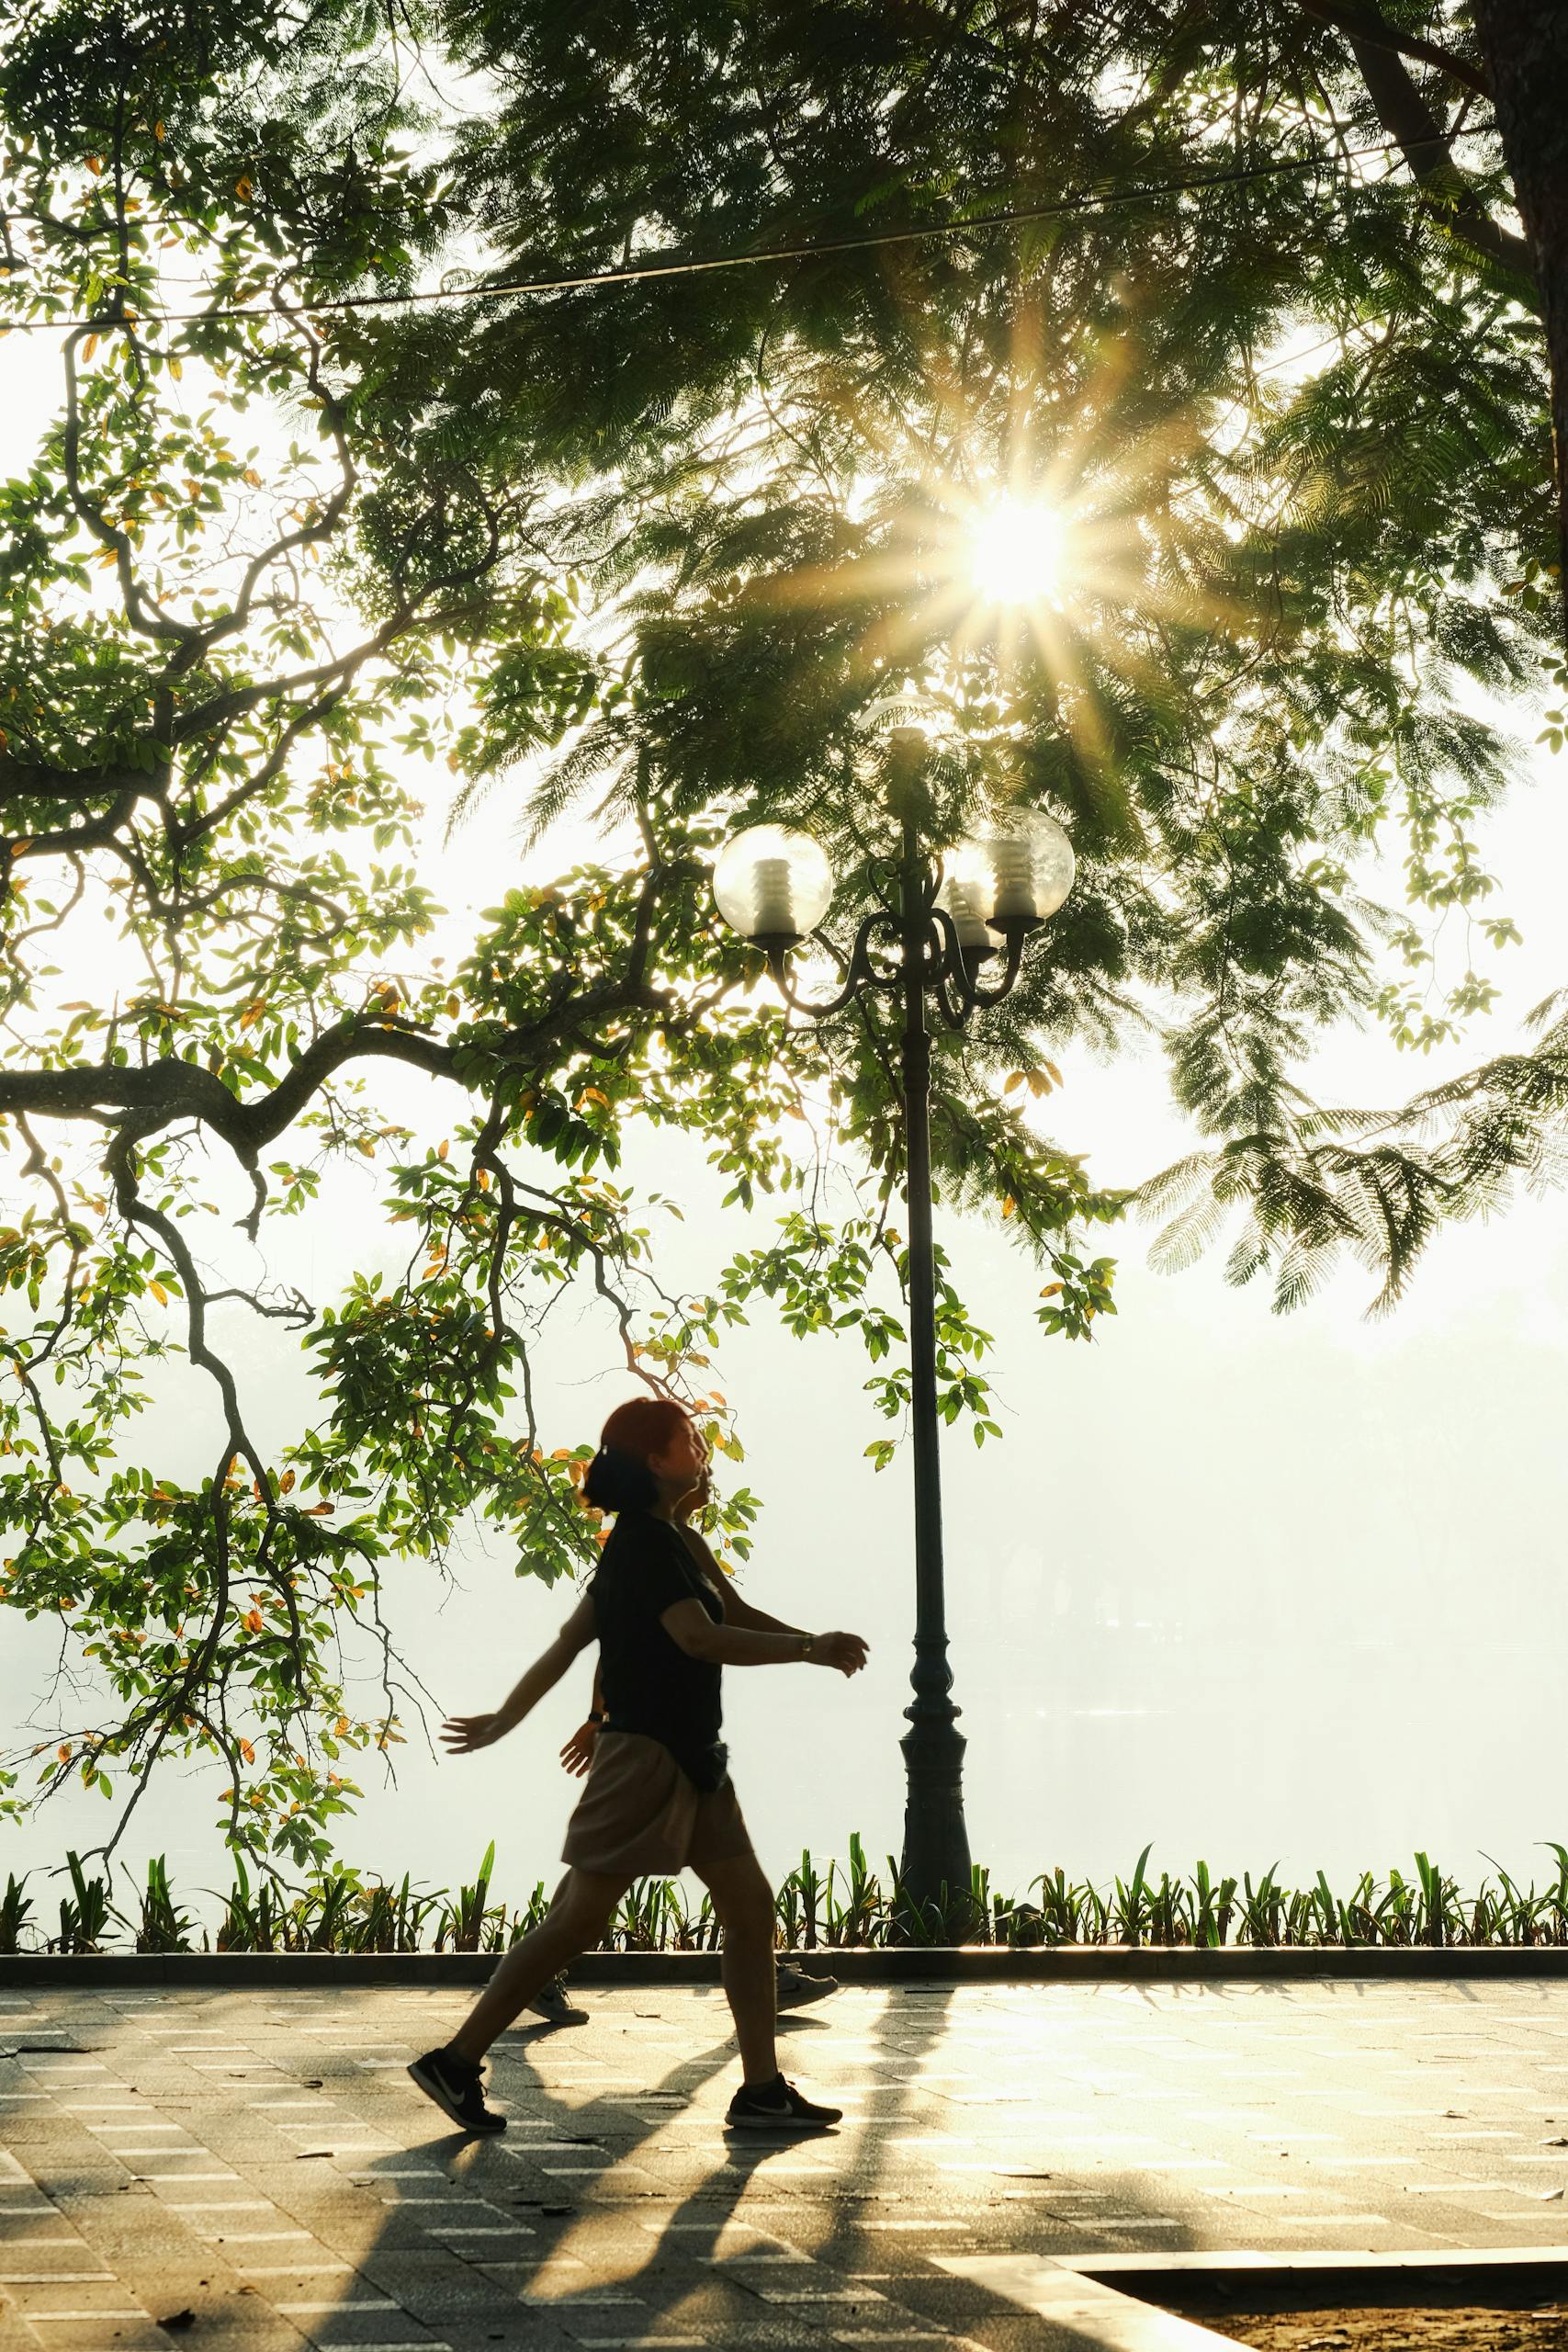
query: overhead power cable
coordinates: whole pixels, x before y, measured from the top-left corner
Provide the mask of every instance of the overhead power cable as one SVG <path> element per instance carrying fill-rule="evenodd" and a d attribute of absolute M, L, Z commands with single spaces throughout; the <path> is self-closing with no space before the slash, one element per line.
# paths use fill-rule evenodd
<path fill-rule="evenodd" d="M 378 293 L 352 294 L 309 300 L 209 306 L 188 311 L 142 311 L 4 322 L 0 333 L 95 329 L 104 332 L 132 325 L 207 323 L 225 320 L 313 317 L 441 303 L 536 296 L 752 268 L 839 254 L 894 247 L 931 240 L 968 236 L 1056 218 L 1081 217 L 1154 200 L 1322 168 L 1324 164 L 1411 153 L 1425 146 L 1447 151 L 1453 138 L 1483 135 L 1495 126 L 1480 125 L 1423 141 L 1388 141 L 1322 154 L 1280 160 L 1124 189 L 1090 187 L 1040 205 L 1010 207 L 964 218 L 716 255 L 640 259 L 613 268 L 539 277 Z"/>

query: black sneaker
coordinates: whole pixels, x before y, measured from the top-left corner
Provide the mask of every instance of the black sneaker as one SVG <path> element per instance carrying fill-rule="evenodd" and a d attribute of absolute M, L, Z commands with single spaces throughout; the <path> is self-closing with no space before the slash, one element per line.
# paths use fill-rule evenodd
<path fill-rule="evenodd" d="M 449 2049 L 433 2050 L 411 2064 L 406 2071 L 417 2086 L 463 2129 L 474 2134 L 496 2134 L 506 2131 L 506 2118 L 485 2106 L 481 2068 Z"/>
<path fill-rule="evenodd" d="M 777 2006 L 780 2010 L 798 2008 L 825 1997 L 839 1989 L 838 1980 L 828 1974 L 810 1974 L 788 1962 L 781 1962 L 777 1967 Z"/>
<path fill-rule="evenodd" d="M 562 2026 L 583 2024 L 589 2022 L 589 2012 L 572 2002 L 567 1993 L 563 1975 L 558 1975 L 540 1989 L 527 2006 L 533 2013 L 553 2024 Z"/>
<path fill-rule="evenodd" d="M 840 2122 L 842 2110 L 809 2101 L 780 2074 L 771 2085 L 756 2087 L 739 2086 L 732 2098 L 726 2118 L 727 2128 L 787 2132 L 825 2130 Z"/>

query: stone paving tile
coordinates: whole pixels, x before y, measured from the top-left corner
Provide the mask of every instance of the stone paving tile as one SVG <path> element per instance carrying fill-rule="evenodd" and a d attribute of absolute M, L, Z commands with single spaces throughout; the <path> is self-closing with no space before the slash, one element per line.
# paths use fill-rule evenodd
<path fill-rule="evenodd" d="M 35 1995 L 0 2006 L 0 2352 L 176 2343 L 156 2319 L 197 2310 L 208 2352 L 295 2352 L 295 2347 L 570 2346 L 972 2344 L 998 2352 L 1057 2341 L 1055 2323 L 984 2284 L 986 2260 L 1252 2249 L 1382 2252 L 1528 2246 L 1568 2257 L 1568 1985 L 1324 1984 L 852 1990 L 788 2026 L 785 2066 L 847 2109 L 840 2133 L 810 2145 L 727 2145 L 720 2126 L 735 2068 L 722 2002 L 706 1989 L 593 1994 L 588 2028 L 509 2035 L 497 2051 L 493 2093 L 512 2116 L 504 2140 L 473 2143 L 452 2132 L 405 2080 L 406 2058 L 444 2037 L 467 2004 L 460 1994 L 407 1989 Z"/>

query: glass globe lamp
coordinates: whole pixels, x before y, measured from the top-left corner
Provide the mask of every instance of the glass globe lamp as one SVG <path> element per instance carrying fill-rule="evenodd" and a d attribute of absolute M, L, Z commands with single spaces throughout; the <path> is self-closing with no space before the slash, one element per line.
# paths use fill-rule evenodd
<path fill-rule="evenodd" d="M 948 854 L 944 888 L 960 897 L 983 924 L 1005 936 L 1014 931 L 1030 932 L 1059 910 L 1072 889 L 1077 866 L 1071 843 L 1064 829 L 1044 812 L 1013 807 L 987 822 Z"/>
<path fill-rule="evenodd" d="M 820 924 L 833 895 L 834 877 L 825 852 L 811 835 L 795 829 L 770 823 L 745 828 L 728 840 L 716 865 L 713 881 L 715 898 L 723 919 L 742 936 L 767 949 L 792 946 Z"/>

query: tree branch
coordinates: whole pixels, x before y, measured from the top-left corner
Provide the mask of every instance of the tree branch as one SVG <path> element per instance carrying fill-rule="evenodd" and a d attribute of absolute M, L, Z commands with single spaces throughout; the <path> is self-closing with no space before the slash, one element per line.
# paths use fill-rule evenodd
<path fill-rule="evenodd" d="M 390 1059 L 461 1083 L 451 1047 L 404 1021 L 358 1015 L 346 1017 L 310 1045 L 270 1090 L 249 1102 L 234 1097 L 214 1073 L 173 1056 L 142 1069 L 104 1063 L 51 1069 L 0 1070 L 0 1113 L 17 1112 L 69 1119 L 102 1119 L 105 1114 L 129 1113 L 138 1140 L 181 1120 L 194 1120 L 223 1138 L 246 1168 L 295 1121 L 316 1093 L 342 1067 L 359 1059 Z M 584 1023 L 636 1011 L 668 1012 L 663 993 L 630 980 L 616 980 L 555 1007 L 541 1020 L 504 1031 L 490 1049 L 501 1062 L 531 1061 L 550 1046 L 583 1035 Z"/>
<path fill-rule="evenodd" d="M 1348 34 L 1355 40 L 1430 66 L 1480 96 L 1490 96 L 1491 87 L 1484 67 L 1439 44 L 1405 32 L 1389 22 L 1378 9 L 1359 0 L 1296 0 L 1303 12 Z"/>
<path fill-rule="evenodd" d="M 62 770 L 44 764 L 22 761 L 0 753 L 0 808 L 23 800 L 57 801 L 69 805 L 92 801 L 107 796 L 159 798 L 166 796 L 170 773 L 166 764 L 144 770 L 118 765 L 101 770 Z"/>
<path fill-rule="evenodd" d="M 195 1120 L 220 1136 L 247 1166 L 292 1123 L 321 1084 L 345 1064 L 358 1057 L 396 1059 L 441 1076 L 454 1076 L 450 1050 L 406 1024 L 354 1017 L 328 1032 L 307 1050 L 271 1091 L 248 1103 L 234 1097 L 216 1076 L 196 1064 L 172 1057 L 145 1068 L 85 1065 L 61 1069 L 0 1070 L 0 1112 L 23 1112 L 67 1119 L 96 1118 L 117 1112 L 131 1114 L 140 1138 L 183 1119 Z"/>
<path fill-rule="evenodd" d="M 1361 17 L 1359 6 L 1340 6 L 1339 0 L 1296 0 L 1303 10 L 1343 29 L 1380 120 L 1396 142 L 1433 215 L 1480 255 L 1537 289 L 1533 259 L 1526 240 L 1501 226 L 1487 211 L 1469 177 L 1460 168 L 1440 121 L 1407 69 L 1403 56 L 1380 35 L 1374 40 L 1348 20 Z"/>

